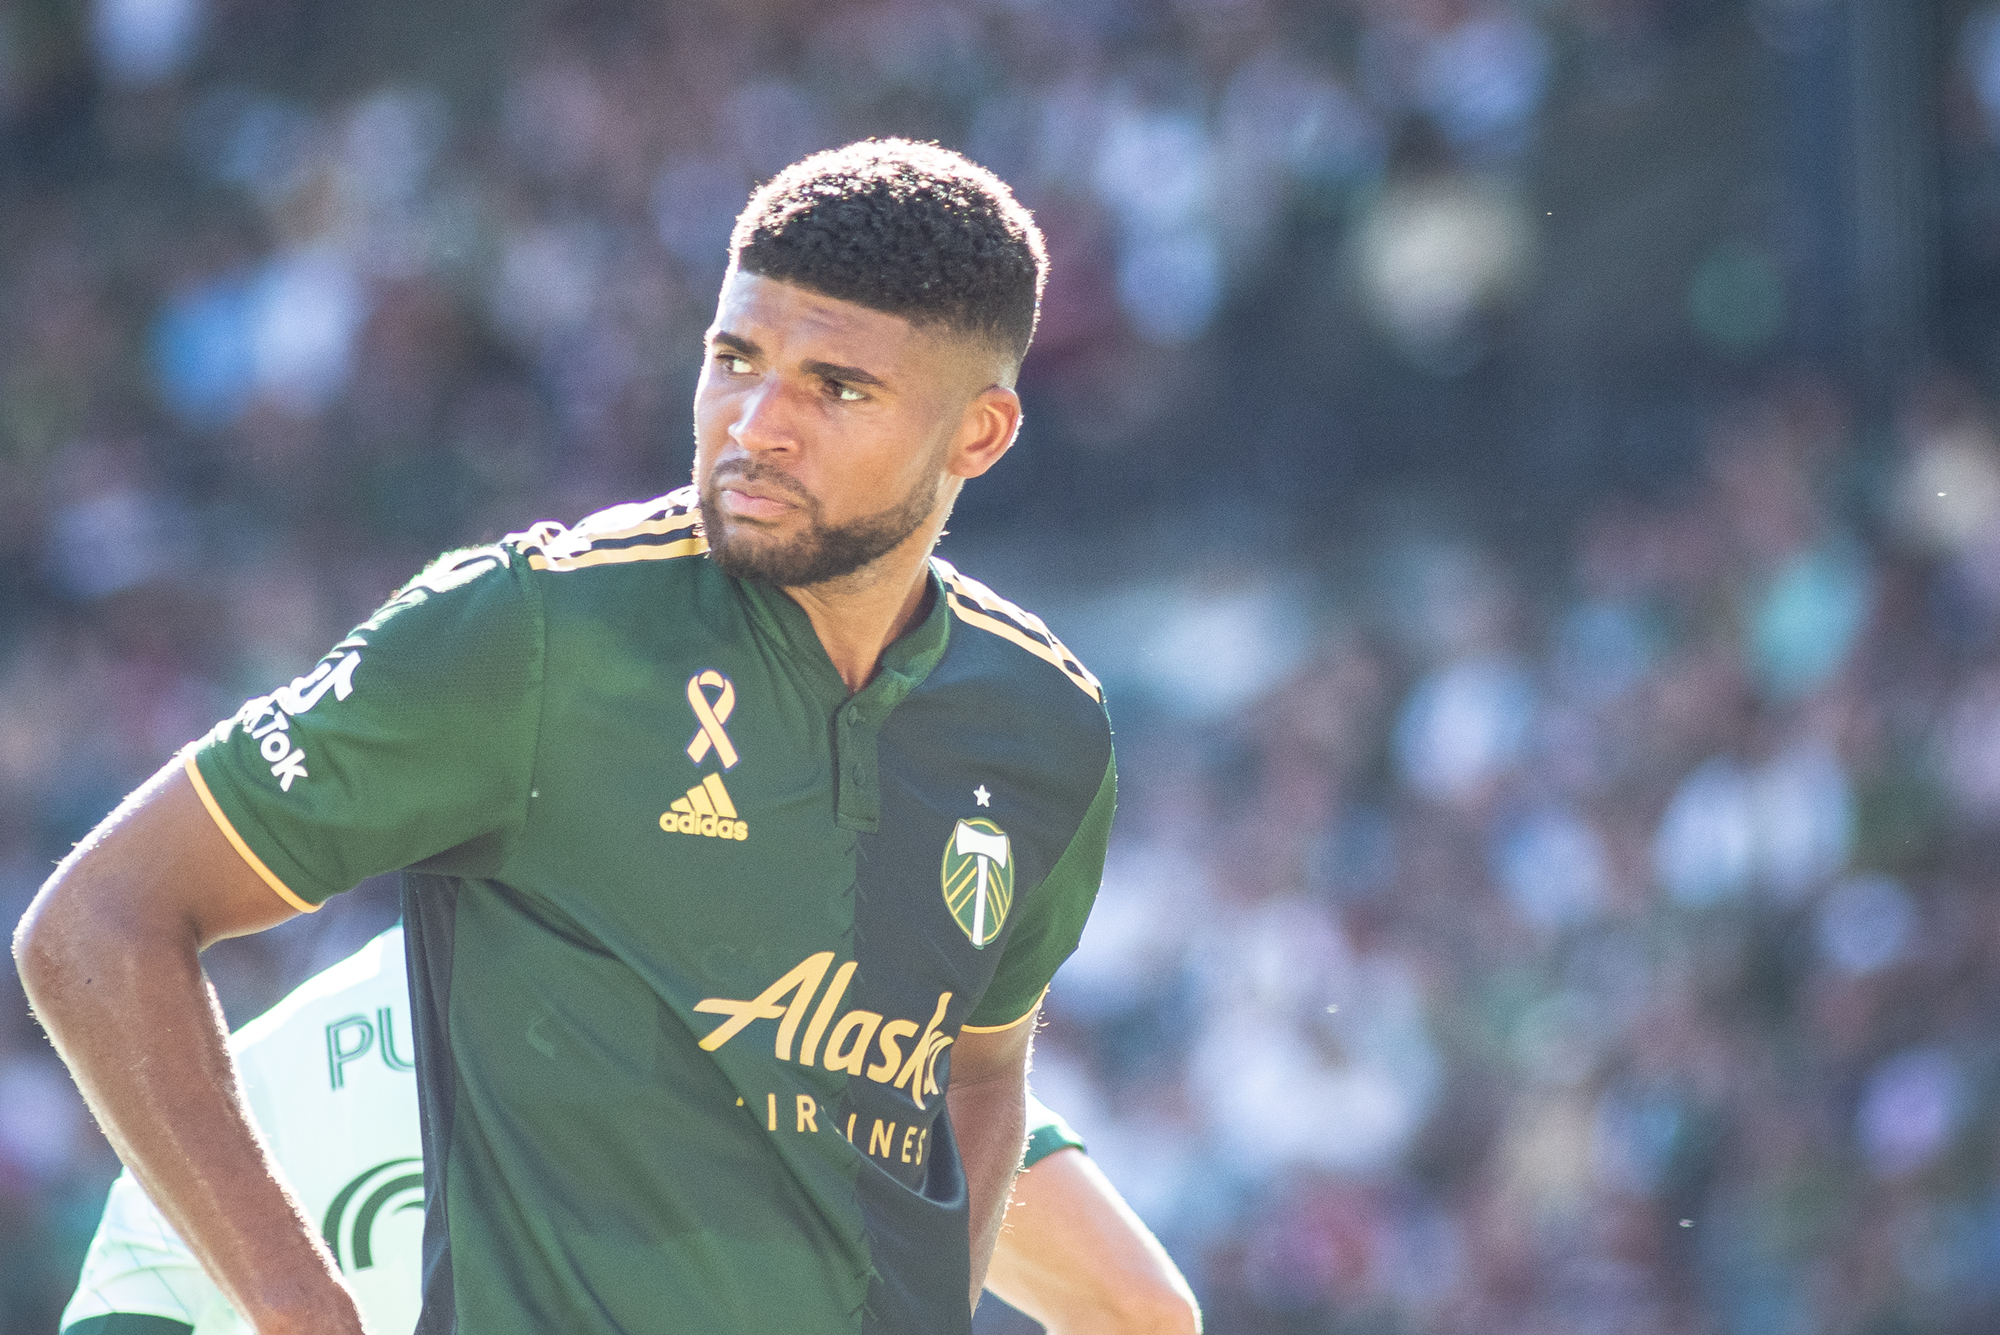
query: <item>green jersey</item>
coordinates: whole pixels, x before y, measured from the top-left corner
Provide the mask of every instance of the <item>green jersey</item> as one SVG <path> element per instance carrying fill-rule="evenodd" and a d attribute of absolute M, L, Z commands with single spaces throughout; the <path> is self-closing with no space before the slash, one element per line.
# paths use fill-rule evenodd
<path fill-rule="evenodd" d="M 274 1157 L 322 1234 L 375 1335 L 410 1335 L 417 1320 L 420 1279 L 420 1141 L 416 1089 L 407 1055 L 409 1001 L 400 924 L 305 983 L 278 1005 L 237 1032 L 231 1043 L 247 1101 Z M 68 1335 L 250 1335 L 251 1327 L 230 1306 L 191 1252 L 128 1171 L 115 1180 L 60 1329 Z M 1024 1169 L 1060 1148 L 1083 1146 L 1061 1117 L 1031 1096 L 1028 1103 L 1028 1146 Z"/>
<path fill-rule="evenodd" d="M 424 1331 L 945 1332 L 969 1328 L 966 1190 L 943 1101 L 955 1035 L 1024 1021 L 1079 934 L 1100 876 L 1114 795 L 1110 737 L 1096 682 L 1037 620 L 934 559 L 928 613 L 885 652 L 876 677 L 850 696 L 802 610 L 777 588 L 730 579 L 705 557 L 690 489 L 447 557 L 397 596 L 303 678 L 247 705 L 189 752 L 188 771 L 220 827 L 278 894 L 304 908 L 379 871 L 402 867 L 426 1171 Z"/>

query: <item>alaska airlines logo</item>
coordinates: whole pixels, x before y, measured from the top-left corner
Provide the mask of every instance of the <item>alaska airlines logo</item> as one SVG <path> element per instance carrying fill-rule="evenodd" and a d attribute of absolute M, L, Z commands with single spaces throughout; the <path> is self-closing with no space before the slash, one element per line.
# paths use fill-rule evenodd
<path fill-rule="evenodd" d="M 779 1061 L 791 1062 L 802 1023 L 805 1027 L 797 1063 L 860 1076 L 907 1092 L 920 1110 L 927 1096 L 942 1093 L 936 1077 L 937 1060 L 955 1039 L 939 1031 L 953 993 L 942 991 L 927 1025 L 856 1008 L 834 1019 L 858 965 L 854 960 L 839 965 L 815 1009 L 811 1005 L 835 957 L 831 950 L 811 955 L 750 1000 L 707 998 L 695 1003 L 694 1011 L 730 1017 L 700 1041 L 701 1050 L 715 1052 L 757 1020 L 778 1020 L 773 1052 Z M 906 1051 L 903 1043 L 916 1039 Z"/>
<path fill-rule="evenodd" d="M 1013 872 L 1008 835 L 990 819 L 982 817 L 958 821 L 945 850 L 941 874 L 944 901 L 952 916 L 976 949 L 982 949 L 999 934 L 1013 900 Z"/>
<path fill-rule="evenodd" d="M 748 837 L 748 824 L 740 818 L 719 774 L 711 774 L 671 803 L 670 810 L 661 815 L 659 822 L 662 831 L 745 841 Z"/>
<path fill-rule="evenodd" d="M 375 1264 L 373 1234 L 379 1217 L 397 1200 L 392 1214 L 423 1209 L 421 1161 L 413 1156 L 388 1160 L 362 1172 L 341 1189 L 329 1206 L 321 1231 L 337 1263 L 345 1270 L 358 1271 L 370 1268 Z M 347 1211 L 358 1199 L 360 1203 L 349 1220 Z"/>

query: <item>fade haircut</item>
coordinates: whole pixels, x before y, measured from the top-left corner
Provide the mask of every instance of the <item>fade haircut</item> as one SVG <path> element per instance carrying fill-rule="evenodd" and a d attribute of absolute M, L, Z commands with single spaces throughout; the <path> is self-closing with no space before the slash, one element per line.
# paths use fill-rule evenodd
<path fill-rule="evenodd" d="M 1019 364 L 1033 338 L 1047 267 L 1044 239 L 1028 211 L 994 173 L 939 145 L 899 139 L 870 140 L 815 154 L 792 165 L 754 192 L 731 232 L 731 264 L 737 269 L 992 344 Z"/>

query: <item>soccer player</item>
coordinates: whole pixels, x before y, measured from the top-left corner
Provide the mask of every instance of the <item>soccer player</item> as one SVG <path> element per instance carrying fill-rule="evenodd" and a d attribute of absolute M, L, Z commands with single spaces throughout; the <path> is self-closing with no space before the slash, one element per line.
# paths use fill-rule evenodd
<path fill-rule="evenodd" d="M 230 1039 L 247 1102 L 309 1219 L 315 1222 L 376 1335 L 406 1335 L 416 1323 L 420 1285 L 421 1152 L 416 1087 L 408 1054 L 410 1012 L 400 925 L 312 979 Z M 1035 1315 L 1055 1335 L 1178 1335 L 1199 1330 L 1198 1309 L 1175 1265 L 1083 1152 L 1081 1141 L 1061 1118 L 1030 1097 L 1027 1158 L 988 1275 L 988 1288 Z M 128 1172 L 115 1181 L 61 1327 L 65 1335 L 247 1335 L 248 1329 Z"/>
<path fill-rule="evenodd" d="M 738 221 L 696 392 L 694 486 L 442 558 L 292 684 L 249 702 L 131 796 L 59 866 L 22 921 L 15 952 L 32 1003 L 120 1155 L 235 1308 L 267 1335 L 364 1329 L 330 1249 L 275 1172 L 243 1101 L 198 952 L 211 941 L 264 928 L 384 870 L 402 867 L 425 1172 L 422 1335 L 621 1331 L 966 1332 L 1025 1136 L 1025 1067 L 1042 990 L 1079 935 L 1100 876 L 1114 796 L 1110 732 L 1097 682 L 1037 620 L 930 554 L 959 489 L 1006 453 L 1021 419 L 1013 382 L 1032 333 L 1046 258 L 1033 222 L 991 174 L 937 147 L 887 140 L 816 155 L 760 187 Z"/>

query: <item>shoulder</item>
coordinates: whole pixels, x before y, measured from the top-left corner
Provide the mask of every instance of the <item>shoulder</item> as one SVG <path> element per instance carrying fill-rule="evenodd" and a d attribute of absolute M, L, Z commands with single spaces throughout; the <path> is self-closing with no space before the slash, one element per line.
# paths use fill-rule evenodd
<path fill-rule="evenodd" d="M 1013 674 L 1054 682 L 1063 681 L 1101 709 L 1104 696 L 1099 681 L 1038 617 L 1002 597 L 986 585 L 963 574 L 942 558 L 933 557 L 931 562 L 955 622 L 980 634 L 972 642 L 983 648 L 996 648 L 996 660 Z"/>
<path fill-rule="evenodd" d="M 440 555 L 400 589 L 361 629 L 375 629 L 395 615 L 463 589 L 476 601 L 490 600 L 510 586 L 526 594 L 522 579 L 531 572 L 564 572 L 697 555 L 707 552 L 694 489 L 690 486 L 657 498 L 619 504 L 591 514 L 571 527 L 546 519 L 487 545 L 456 549 Z"/>
<path fill-rule="evenodd" d="M 702 532 L 695 488 L 687 486 L 655 499 L 622 503 L 597 512 L 569 527 L 547 520 L 503 539 L 503 546 L 518 554 L 532 571 L 569 572 L 612 565 L 671 560 L 704 554 L 708 547 Z"/>

